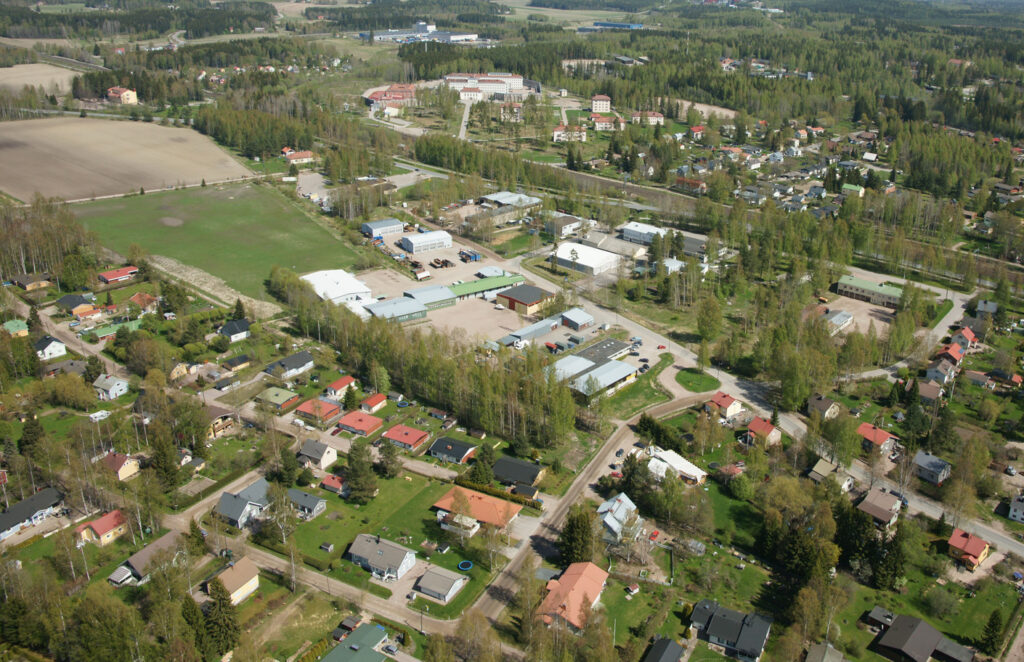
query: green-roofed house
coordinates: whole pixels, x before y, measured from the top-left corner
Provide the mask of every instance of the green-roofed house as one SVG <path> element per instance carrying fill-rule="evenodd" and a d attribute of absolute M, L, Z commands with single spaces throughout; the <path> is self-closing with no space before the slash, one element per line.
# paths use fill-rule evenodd
<path fill-rule="evenodd" d="M 837 293 L 843 296 L 893 308 L 897 307 L 902 296 L 903 292 L 902 288 L 890 285 L 885 285 L 852 276 L 842 276 L 839 280 L 837 286 Z"/>
<path fill-rule="evenodd" d="M 256 397 L 257 401 L 277 411 L 282 411 L 297 403 L 300 399 L 299 394 L 277 387 L 269 387 Z"/>
<path fill-rule="evenodd" d="M 375 649 L 387 640 L 387 633 L 382 627 L 369 623 L 364 623 L 351 632 L 336 646 L 321 658 L 321 662 L 384 662 L 389 659 L 383 654 Z"/>
<path fill-rule="evenodd" d="M 3 323 L 3 329 L 13 337 L 23 337 L 28 335 L 28 326 L 25 321 L 18 319 L 13 319 Z"/>
<path fill-rule="evenodd" d="M 93 330 L 101 343 L 113 338 L 122 327 L 127 329 L 128 332 L 133 332 L 138 330 L 141 326 L 141 320 L 132 320 L 132 321 L 116 324 L 107 325 Z"/>
<path fill-rule="evenodd" d="M 855 195 L 862 198 L 864 196 L 865 190 L 863 186 L 848 183 L 844 183 L 840 192 L 845 195 Z"/>
<path fill-rule="evenodd" d="M 521 274 L 508 274 L 500 276 L 491 276 L 472 281 L 452 285 L 448 288 L 459 302 L 469 298 L 481 298 L 488 294 L 509 288 L 526 280 Z"/>

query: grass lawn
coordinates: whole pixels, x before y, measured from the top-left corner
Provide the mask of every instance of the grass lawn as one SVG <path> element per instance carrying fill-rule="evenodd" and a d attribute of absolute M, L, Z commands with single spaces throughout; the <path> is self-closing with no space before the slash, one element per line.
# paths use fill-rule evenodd
<path fill-rule="evenodd" d="M 724 661 L 733 659 L 714 651 L 710 650 L 706 642 L 700 641 L 689 657 L 690 662 L 711 662 Z"/>
<path fill-rule="evenodd" d="M 709 481 L 706 492 L 711 500 L 714 514 L 715 532 L 732 531 L 733 539 L 733 545 L 738 548 L 754 551 L 756 537 L 761 525 L 761 514 L 752 506 L 748 503 L 734 499 L 725 493 L 718 483 Z"/>
<path fill-rule="evenodd" d="M 699 393 L 717 390 L 721 385 L 719 380 L 708 374 L 692 368 L 687 368 L 677 372 L 676 381 L 690 392 Z"/>
<path fill-rule="evenodd" d="M 601 596 L 601 603 L 604 607 L 609 625 L 614 625 L 616 636 L 615 645 L 624 645 L 634 636 L 633 632 L 641 629 L 645 620 L 653 614 L 665 598 L 666 589 L 658 585 L 642 583 L 640 592 L 632 597 L 628 595 L 625 584 L 615 579 L 610 578 L 604 591 Z"/>
<path fill-rule="evenodd" d="M 948 299 L 944 299 L 938 307 L 932 320 L 929 324 L 929 329 L 934 329 L 943 318 L 946 315 L 952 310 L 954 304 L 952 300 Z"/>
<path fill-rule="evenodd" d="M 213 480 L 217 481 L 235 469 L 252 466 L 258 455 L 258 443 L 256 439 L 244 439 L 237 437 L 224 437 L 211 442 L 212 446 L 208 451 L 207 466 L 198 473 Z"/>
<path fill-rule="evenodd" d="M 74 208 L 85 227 L 98 235 L 103 244 L 125 255 L 134 242 L 151 253 L 167 256 L 210 273 L 246 295 L 266 299 L 264 283 L 273 265 L 292 268 L 301 273 L 320 269 L 343 268 L 355 262 L 356 255 L 352 248 L 309 219 L 298 206 L 271 188 L 249 184 L 174 191 L 85 203 Z"/>
<path fill-rule="evenodd" d="M 301 589 L 296 600 L 287 603 L 297 605 L 301 618 L 287 618 L 282 624 L 275 618 L 270 618 L 264 621 L 254 633 L 259 637 L 266 637 L 262 649 L 267 656 L 277 660 L 289 659 L 307 641 L 314 643 L 329 635 L 347 614 L 339 610 L 328 596 L 319 591 Z M 261 592 L 264 586 L 271 585 L 269 581 L 261 581 Z"/>
<path fill-rule="evenodd" d="M 635 383 L 624 388 L 608 399 L 608 405 L 612 415 L 625 420 L 647 407 L 666 401 L 670 399 L 658 384 L 658 374 L 673 362 L 673 356 L 668 353 L 662 353 L 657 364 L 654 364 L 648 372 L 637 378 Z"/>

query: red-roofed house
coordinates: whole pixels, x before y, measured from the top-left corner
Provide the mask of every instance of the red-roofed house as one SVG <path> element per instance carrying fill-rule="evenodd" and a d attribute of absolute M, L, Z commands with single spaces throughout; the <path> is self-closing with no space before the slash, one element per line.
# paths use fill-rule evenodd
<path fill-rule="evenodd" d="M 592 608 L 598 603 L 608 577 L 608 573 L 592 562 L 578 562 L 570 565 L 557 580 L 550 580 L 547 585 L 548 593 L 537 611 L 545 623 L 550 625 L 559 620 L 577 632 L 584 627 L 584 607 Z"/>
<path fill-rule="evenodd" d="M 636 112 L 631 114 L 631 120 L 633 124 L 645 124 L 649 126 L 664 125 L 664 115 L 658 112 L 648 111 L 644 112 Z"/>
<path fill-rule="evenodd" d="M 402 424 L 397 424 L 384 433 L 383 437 L 404 450 L 415 451 L 428 440 L 429 436 L 428 432 L 416 429 Z"/>
<path fill-rule="evenodd" d="M 339 420 L 337 425 L 342 429 L 357 435 L 368 436 L 382 427 L 383 423 L 382 419 L 359 411 L 354 411 L 348 413 Z"/>
<path fill-rule="evenodd" d="M 874 448 L 883 454 L 890 452 L 894 444 L 898 441 L 899 437 L 883 429 L 868 423 L 862 423 L 857 430 L 858 434 L 862 436 L 862 443 L 866 451 Z"/>
<path fill-rule="evenodd" d="M 438 510 L 438 520 L 442 522 L 442 527 L 445 520 L 451 521 L 456 502 L 456 494 L 458 493 L 465 497 L 468 504 L 468 512 L 462 514 L 470 517 L 478 523 L 485 524 L 501 529 L 509 525 L 518 515 L 521 510 L 522 506 L 503 499 L 460 487 L 453 487 L 432 506 Z"/>
<path fill-rule="evenodd" d="M 108 88 L 107 93 L 107 98 L 110 102 L 123 105 L 138 105 L 138 99 L 136 91 L 134 90 L 118 86 Z"/>
<path fill-rule="evenodd" d="M 320 487 L 324 490 L 335 493 L 344 498 L 348 496 L 349 492 L 349 489 L 343 477 L 332 474 L 328 474 L 321 480 Z"/>
<path fill-rule="evenodd" d="M 156 305 L 158 302 L 158 298 L 150 294 L 143 292 L 139 292 L 129 297 L 128 301 L 138 306 L 144 312 L 154 312 L 156 309 Z"/>
<path fill-rule="evenodd" d="M 349 388 L 356 388 L 357 386 L 354 378 L 350 375 L 346 375 L 331 383 L 326 390 L 326 396 L 334 398 L 343 398 Z"/>
<path fill-rule="evenodd" d="M 712 397 L 705 406 L 708 410 L 712 405 L 716 407 L 720 415 L 727 419 L 737 415 L 742 411 L 742 404 L 733 397 L 718 390 Z"/>
<path fill-rule="evenodd" d="M 763 440 L 764 446 L 772 446 L 781 443 L 782 437 L 782 432 L 768 421 L 760 417 L 755 417 L 748 425 L 745 442 L 750 445 L 757 445 Z"/>
<path fill-rule="evenodd" d="M 955 560 L 963 563 L 968 570 L 973 572 L 987 557 L 990 551 L 990 544 L 979 537 L 956 528 L 948 540 L 948 555 Z"/>
<path fill-rule="evenodd" d="M 593 96 L 591 110 L 595 113 L 606 113 L 611 111 L 611 99 L 608 95 L 599 94 Z"/>
<path fill-rule="evenodd" d="M 950 361 L 955 365 L 959 365 L 964 356 L 964 348 L 955 343 L 951 343 L 945 346 L 937 355 L 936 358 L 940 359 L 944 358 Z"/>
<path fill-rule="evenodd" d="M 316 425 L 322 426 L 331 424 L 342 415 L 342 407 L 336 403 L 315 398 L 303 403 L 296 408 L 295 413 L 298 416 Z"/>
<path fill-rule="evenodd" d="M 951 343 L 957 344 L 965 351 L 969 349 L 977 344 L 977 337 L 969 327 L 963 326 L 951 337 Z"/>
<path fill-rule="evenodd" d="M 75 530 L 77 538 L 83 543 L 91 542 L 101 547 L 115 541 L 127 532 L 128 528 L 127 520 L 120 510 L 114 510 L 94 520 L 80 524 Z"/>
<path fill-rule="evenodd" d="M 298 165 L 311 163 L 315 160 L 315 156 L 313 152 L 309 150 L 305 150 L 301 151 L 297 151 L 289 153 L 284 157 L 289 164 L 294 164 Z"/>
<path fill-rule="evenodd" d="M 123 282 L 131 279 L 138 274 L 138 268 L 130 265 L 123 267 L 103 272 L 97 275 L 101 283 L 110 283 Z"/>
<path fill-rule="evenodd" d="M 369 413 L 374 413 L 378 411 L 386 405 L 387 401 L 386 395 L 382 393 L 377 393 L 366 398 L 361 402 L 360 406 L 363 411 Z"/>
<path fill-rule="evenodd" d="M 704 137 L 705 127 L 702 125 L 695 125 L 690 127 L 690 132 L 694 140 L 700 140 Z"/>
<path fill-rule="evenodd" d="M 140 465 L 138 460 L 132 457 L 116 452 L 112 452 L 105 456 L 101 461 L 103 465 L 114 473 L 119 481 L 123 481 L 139 473 L 140 469 Z"/>

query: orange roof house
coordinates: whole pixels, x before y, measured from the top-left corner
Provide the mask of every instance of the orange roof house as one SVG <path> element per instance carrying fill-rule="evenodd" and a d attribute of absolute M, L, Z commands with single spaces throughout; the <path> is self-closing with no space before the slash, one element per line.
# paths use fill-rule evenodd
<path fill-rule="evenodd" d="M 157 297 L 144 292 L 138 292 L 127 299 L 144 311 L 149 310 L 151 306 L 154 306 L 158 301 Z"/>
<path fill-rule="evenodd" d="M 341 418 L 337 423 L 338 427 L 355 434 L 367 436 L 378 430 L 383 425 L 383 421 L 379 418 L 360 411 L 352 411 Z"/>
<path fill-rule="evenodd" d="M 415 451 L 427 441 L 430 433 L 401 424 L 394 426 L 384 433 L 383 437 L 391 442 L 395 445 L 406 450 Z"/>
<path fill-rule="evenodd" d="M 515 519 L 521 510 L 523 506 L 502 499 L 471 490 L 459 487 L 454 487 L 432 506 L 440 511 L 451 512 L 454 506 L 456 492 L 461 493 L 466 496 L 469 503 L 469 511 L 468 515 L 478 522 L 499 528 L 503 528 Z"/>
<path fill-rule="evenodd" d="M 956 528 L 952 533 L 948 541 L 948 553 L 953 559 L 964 563 L 968 570 L 973 571 L 986 559 L 990 551 L 990 544 L 979 537 Z"/>
<path fill-rule="evenodd" d="M 748 424 L 747 443 L 752 444 L 758 443 L 759 440 L 764 440 L 765 445 L 770 446 L 780 443 L 782 439 L 782 435 L 781 431 L 767 420 L 760 417 L 756 417 Z"/>
<path fill-rule="evenodd" d="M 387 401 L 386 395 L 382 393 L 377 393 L 366 398 L 362 401 L 360 406 L 362 410 L 370 413 L 374 413 L 384 407 Z"/>
<path fill-rule="evenodd" d="M 336 397 L 343 396 L 350 387 L 354 387 L 355 383 L 355 379 L 349 375 L 345 375 L 331 383 L 326 390 L 326 394 L 331 397 Z"/>
<path fill-rule="evenodd" d="M 730 418 L 740 413 L 742 409 L 742 404 L 732 396 L 718 390 L 707 403 L 718 408 L 721 416 L 725 418 Z"/>
<path fill-rule="evenodd" d="M 120 510 L 114 510 L 94 520 L 80 524 L 75 530 L 77 538 L 82 542 L 92 542 L 99 546 L 104 546 L 118 539 L 127 532 L 127 521 Z"/>
<path fill-rule="evenodd" d="M 341 416 L 342 411 L 342 407 L 335 403 L 315 398 L 302 403 L 296 408 L 295 414 L 303 418 L 316 424 L 329 424 Z"/>
<path fill-rule="evenodd" d="M 112 283 L 126 281 L 138 274 L 139 270 L 136 266 L 131 265 L 99 273 L 97 278 L 104 283 Z"/>
<path fill-rule="evenodd" d="M 868 423 L 862 423 L 857 430 L 858 434 L 862 437 L 865 449 L 869 450 L 873 447 L 884 453 L 888 451 L 895 442 L 898 441 L 899 437 L 883 429 Z"/>
<path fill-rule="evenodd" d="M 947 358 L 957 366 L 962 360 L 964 356 L 964 348 L 960 345 L 956 343 L 951 343 L 943 347 L 945 348 L 937 355 L 937 358 Z"/>
<path fill-rule="evenodd" d="M 576 630 L 580 630 L 585 626 L 584 607 L 591 608 L 598 603 L 609 574 L 593 563 L 589 562 L 572 563 L 558 579 L 549 581 L 547 585 L 548 593 L 537 611 L 546 624 L 550 625 L 560 620 Z"/>

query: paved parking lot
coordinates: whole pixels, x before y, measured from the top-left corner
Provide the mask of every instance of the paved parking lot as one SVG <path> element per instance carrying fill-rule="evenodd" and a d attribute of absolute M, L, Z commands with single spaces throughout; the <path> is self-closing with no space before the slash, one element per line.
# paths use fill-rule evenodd
<path fill-rule="evenodd" d="M 478 298 L 474 298 L 459 302 L 453 306 L 430 311 L 427 315 L 428 323 L 435 329 L 449 334 L 454 338 L 477 342 L 496 340 L 526 325 L 517 314 L 507 309 L 497 310 L 494 302 Z"/>

